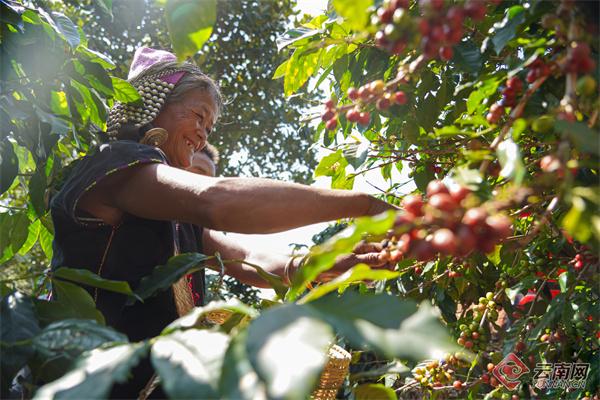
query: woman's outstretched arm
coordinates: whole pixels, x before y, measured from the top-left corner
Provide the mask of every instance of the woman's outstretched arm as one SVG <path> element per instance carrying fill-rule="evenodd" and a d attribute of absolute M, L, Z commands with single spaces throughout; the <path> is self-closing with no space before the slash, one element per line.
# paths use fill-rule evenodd
<path fill-rule="evenodd" d="M 162 164 L 147 164 L 132 167 L 114 174 L 101 181 L 82 198 L 79 207 L 111 224 L 119 223 L 122 213 L 128 213 L 144 218 L 162 220 L 175 220 L 192 223 L 216 230 L 243 233 L 273 233 L 315 223 L 343 218 L 377 214 L 394 207 L 365 194 L 351 191 L 325 189 L 261 178 L 215 178 L 198 175 Z"/>

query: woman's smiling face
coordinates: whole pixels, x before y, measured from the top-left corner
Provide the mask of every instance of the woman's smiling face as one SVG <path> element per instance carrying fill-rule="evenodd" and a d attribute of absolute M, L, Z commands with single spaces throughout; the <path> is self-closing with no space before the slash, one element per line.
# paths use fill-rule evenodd
<path fill-rule="evenodd" d="M 193 89 L 186 93 L 181 100 L 171 103 L 167 103 L 153 122 L 154 126 L 166 129 L 168 133 L 168 139 L 161 147 L 167 156 L 171 165 L 178 168 L 188 169 L 191 165 L 194 153 L 200 150 L 206 145 L 208 137 L 216 121 L 217 107 L 213 96 L 210 91 L 203 89 Z"/>

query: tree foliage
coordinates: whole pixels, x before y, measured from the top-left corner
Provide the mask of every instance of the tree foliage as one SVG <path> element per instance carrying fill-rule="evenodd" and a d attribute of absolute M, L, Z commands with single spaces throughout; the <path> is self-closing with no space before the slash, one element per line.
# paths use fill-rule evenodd
<path fill-rule="evenodd" d="M 332 187 L 351 189 L 356 175 L 377 170 L 389 184 L 381 196 L 403 210 L 345 222 L 341 235 L 336 227 L 322 233 L 287 290 L 275 276 L 264 276 L 277 289 L 280 299 L 252 308 L 238 301 L 214 302 L 171 323 L 159 337 L 133 344 L 106 325 L 84 285 L 127 293 L 132 303 L 164 289 L 214 255 L 185 254 L 173 258 L 134 288 L 64 267 L 53 273 L 30 272 L 34 296 L 19 293 L 14 276 L 1 282 L 2 396 L 6 395 L 11 380 L 24 365 L 31 369 L 23 387 L 40 398 L 84 395 L 104 398 L 114 383 L 124 381 L 142 356 L 149 356 L 170 397 L 308 398 L 325 364 L 325 351 L 332 342 L 342 344 L 354 353 L 352 371 L 341 393 L 359 398 L 589 398 L 598 394 L 598 247 L 600 239 L 598 169 L 598 9 L 594 3 L 526 1 L 453 3 L 434 0 L 385 2 L 334 0 L 328 13 L 297 25 L 276 40 L 277 48 L 287 54 L 272 75 L 283 80 L 283 93 L 293 97 L 311 81 L 327 82 L 332 89 L 314 138 L 332 151 L 315 167 L 315 175 L 330 176 Z M 52 226 L 46 214 L 46 200 L 66 163 L 87 151 L 112 101 L 137 101 L 135 94 L 103 52 L 94 52 L 79 22 L 102 25 L 101 21 L 122 18 L 114 7 L 134 4 L 98 0 L 76 25 L 65 15 L 2 1 L 1 59 L 10 61 L 2 71 L 1 184 L 6 212 L 0 214 L 2 262 L 29 252 L 36 243 L 50 257 Z M 239 92 L 250 64 L 236 51 L 249 33 L 261 31 L 250 15 L 239 21 L 230 12 L 221 2 L 213 29 L 214 40 L 204 43 L 171 33 L 169 39 L 182 56 L 203 46 L 211 51 L 230 49 L 219 66 L 200 56 L 201 64 L 221 68 L 223 76 L 241 75 L 224 88 L 238 94 L 245 108 L 257 100 Z M 581 388 L 537 388 L 531 373 L 514 378 L 517 370 L 497 367 L 510 353 L 515 366 L 532 371 L 539 364 L 587 363 L 591 366 Z M 383 244 L 382 258 L 395 265 L 395 271 L 374 270 L 360 264 L 332 281 L 309 289 L 311 280 L 332 267 L 337 256 L 347 253 L 363 240 Z M 57 290 L 53 301 L 40 299 L 49 280 Z M 188 34 L 207 29 L 205 22 L 190 24 Z M 167 14 L 187 2 L 167 1 Z M 414 192 L 406 194 L 404 178 L 414 183 Z M 132 29 L 144 20 L 123 19 Z M 237 27 L 247 28 L 241 36 L 234 35 Z M 226 318 L 215 325 L 214 313 Z"/>

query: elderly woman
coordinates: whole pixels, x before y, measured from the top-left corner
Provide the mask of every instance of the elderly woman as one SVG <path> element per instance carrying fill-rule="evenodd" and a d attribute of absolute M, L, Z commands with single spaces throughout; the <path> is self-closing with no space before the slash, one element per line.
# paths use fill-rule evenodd
<path fill-rule="evenodd" d="M 159 264 L 164 264 L 172 256 L 183 252 L 220 253 L 223 259 L 242 259 L 261 265 L 267 270 L 283 277 L 297 268 L 296 261 L 253 252 L 227 240 L 221 231 L 255 234 L 278 232 L 318 222 L 380 213 L 391 206 L 368 195 L 348 191 L 323 189 L 259 178 L 214 178 L 188 172 L 194 153 L 204 147 L 221 111 L 222 101 L 218 86 L 195 66 L 187 63 L 179 64 L 171 53 L 142 47 L 136 51 L 128 79 L 142 94 L 143 105 L 117 104 L 111 109 L 107 125 L 108 143 L 78 162 L 51 203 L 55 232 L 53 267 L 64 266 L 87 269 L 107 279 L 128 281 L 134 287 Z M 131 340 L 141 340 L 159 334 L 163 327 L 193 307 L 187 285 L 174 285 L 173 291 L 164 291 L 142 303 L 127 306 L 125 297 L 116 293 L 96 289 L 90 291 L 108 324 L 127 334 Z M 227 264 L 227 273 L 246 283 L 264 287 L 266 283 L 250 268 L 241 264 Z M 377 253 L 352 254 L 333 268 L 338 273 L 359 262 L 381 266 Z M 194 290 L 202 295 L 203 287 Z"/>

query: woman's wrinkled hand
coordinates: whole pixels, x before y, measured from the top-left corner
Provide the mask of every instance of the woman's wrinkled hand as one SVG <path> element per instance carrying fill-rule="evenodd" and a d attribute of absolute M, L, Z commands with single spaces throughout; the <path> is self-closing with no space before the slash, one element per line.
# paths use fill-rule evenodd
<path fill-rule="evenodd" d="M 393 270 L 395 266 L 395 263 L 389 263 L 389 256 L 384 251 L 382 243 L 368 243 L 363 241 L 356 245 L 352 253 L 346 255 L 338 256 L 333 267 L 319 276 L 319 280 L 326 281 L 333 279 L 358 264 L 365 264 L 372 268 L 386 269 Z"/>

